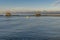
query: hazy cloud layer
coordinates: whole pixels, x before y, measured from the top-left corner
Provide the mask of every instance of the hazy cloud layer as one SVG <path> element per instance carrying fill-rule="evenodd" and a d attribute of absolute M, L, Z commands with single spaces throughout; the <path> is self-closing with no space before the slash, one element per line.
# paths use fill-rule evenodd
<path fill-rule="evenodd" d="M 60 5 L 60 0 L 55 0 L 52 4 L 52 6 L 59 7 Z"/>

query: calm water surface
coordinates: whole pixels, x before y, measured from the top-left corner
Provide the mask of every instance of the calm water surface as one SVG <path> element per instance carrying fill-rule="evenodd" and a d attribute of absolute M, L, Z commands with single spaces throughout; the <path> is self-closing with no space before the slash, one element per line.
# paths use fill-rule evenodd
<path fill-rule="evenodd" d="M 48 16 L 34 17 L 28 17 L 30 18 L 16 16 L 8 17 L 1 16 L 0 19 L 0 40 L 60 40 L 60 17 L 52 17 Z"/>

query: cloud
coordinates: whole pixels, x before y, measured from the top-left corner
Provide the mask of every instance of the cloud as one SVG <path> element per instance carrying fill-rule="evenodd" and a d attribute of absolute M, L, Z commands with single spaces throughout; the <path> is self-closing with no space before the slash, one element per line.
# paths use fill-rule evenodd
<path fill-rule="evenodd" d="M 60 0 L 55 0 L 51 5 L 51 6 L 60 7 Z"/>
<path fill-rule="evenodd" d="M 36 8 L 32 8 L 26 7 L 14 7 L 16 8 L 11 8 L 8 10 L 12 11 L 17 12 L 15 11 L 19 12 L 22 11 L 20 12 L 32 11 L 36 10 Z"/>

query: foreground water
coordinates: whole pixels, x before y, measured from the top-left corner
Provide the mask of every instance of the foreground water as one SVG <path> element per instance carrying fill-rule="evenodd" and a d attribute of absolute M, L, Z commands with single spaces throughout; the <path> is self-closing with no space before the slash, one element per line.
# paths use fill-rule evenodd
<path fill-rule="evenodd" d="M 28 17 L 30 18 L 16 16 L 8 17 L 1 16 L 0 19 L 0 40 L 60 40 L 60 17 L 51 17 L 47 16 L 35 17 Z"/>

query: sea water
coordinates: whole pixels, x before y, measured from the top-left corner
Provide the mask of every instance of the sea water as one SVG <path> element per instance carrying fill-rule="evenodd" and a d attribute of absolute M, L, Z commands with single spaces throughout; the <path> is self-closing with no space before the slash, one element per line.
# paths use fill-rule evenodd
<path fill-rule="evenodd" d="M 55 17 L 51 16 L 53 17 L 49 16 L 45 16 L 35 17 L 31 17 L 25 18 L 27 17 L 14 16 L 8 17 L 4 16 L 0 16 L 0 40 L 60 40 L 60 17 Z"/>

